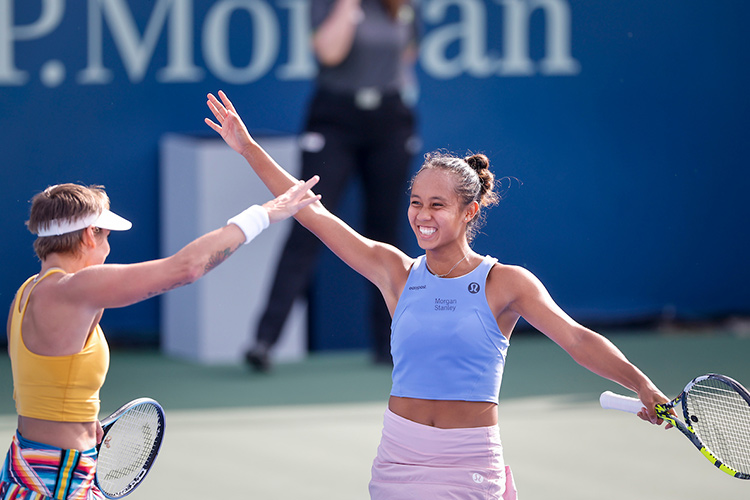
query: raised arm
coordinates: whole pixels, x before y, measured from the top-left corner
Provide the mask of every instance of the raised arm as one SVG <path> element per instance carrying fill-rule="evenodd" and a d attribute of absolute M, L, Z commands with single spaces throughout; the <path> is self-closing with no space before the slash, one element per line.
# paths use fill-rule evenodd
<path fill-rule="evenodd" d="M 171 257 L 134 264 L 121 265 L 109 264 L 90 266 L 68 275 L 57 284 L 65 289 L 59 294 L 74 303 L 92 310 L 126 306 L 160 294 L 195 281 L 229 258 L 243 243 L 248 243 L 270 223 L 281 221 L 293 215 L 300 209 L 318 200 L 319 196 L 310 194 L 310 190 L 318 181 L 317 176 L 305 183 L 295 183 L 278 197 L 260 206 L 256 205 L 232 218 L 225 226 L 204 235 L 191 242 Z M 248 273 L 252 274 L 253 270 L 249 268 Z"/>
<path fill-rule="evenodd" d="M 244 123 L 232 103 L 223 91 L 218 91 L 221 102 L 212 94 L 208 94 L 207 104 L 216 119 L 217 123 L 206 117 L 204 122 L 220 135 L 233 150 L 243 156 L 274 196 L 278 196 L 297 182 L 296 178 L 287 172 L 280 166 L 263 150 L 249 133 Z"/>
<path fill-rule="evenodd" d="M 592 372 L 615 382 L 635 392 L 648 411 L 647 414 L 638 414 L 641 418 L 656 424 L 663 422 L 655 416 L 654 408 L 656 404 L 666 402 L 667 398 L 643 372 L 628 360 L 624 354 L 607 338 L 577 323 L 556 304 L 544 286 L 531 272 L 519 267 L 506 266 L 505 285 L 515 291 L 509 309 L 526 319 L 531 325 L 557 343 L 578 363 Z"/>
<path fill-rule="evenodd" d="M 401 251 L 390 245 L 363 237 L 338 218 L 329 212 L 319 201 L 296 213 L 295 218 L 315 235 L 350 267 L 376 285 L 383 295 L 390 310 L 393 310 L 405 283 L 412 260 Z M 232 103 L 223 92 L 219 91 L 220 102 L 214 95 L 209 94 L 207 103 L 217 122 L 206 118 L 206 123 L 221 136 L 230 147 L 243 156 L 251 167 L 272 193 L 278 194 L 298 181 L 273 160 L 258 144 L 251 136 Z"/>

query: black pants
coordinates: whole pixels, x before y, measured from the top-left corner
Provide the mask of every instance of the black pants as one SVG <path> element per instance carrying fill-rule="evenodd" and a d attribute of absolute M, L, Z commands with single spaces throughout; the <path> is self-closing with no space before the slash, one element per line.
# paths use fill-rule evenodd
<path fill-rule="evenodd" d="M 353 96 L 317 91 L 311 101 L 305 132 L 300 140 L 302 151 L 302 179 L 306 180 L 316 174 L 322 178 L 313 191 L 322 195 L 322 202 L 335 213 L 341 199 L 353 176 L 360 176 L 364 194 L 364 235 L 376 240 L 398 245 L 398 221 L 405 217 L 407 178 L 417 145 L 415 134 L 415 121 L 412 111 L 404 105 L 398 94 L 383 95 L 379 107 L 372 109 L 361 109 Z M 256 332 L 256 341 L 270 347 L 276 343 L 295 300 L 309 289 L 311 279 L 322 245 L 314 235 L 299 224 L 295 223 L 286 242 L 277 268 L 270 295 Z M 370 286 L 370 317 L 373 335 L 373 356 L 377 362 L 390 362 L 390 316 L 379 292 L 374 286 Z"/>

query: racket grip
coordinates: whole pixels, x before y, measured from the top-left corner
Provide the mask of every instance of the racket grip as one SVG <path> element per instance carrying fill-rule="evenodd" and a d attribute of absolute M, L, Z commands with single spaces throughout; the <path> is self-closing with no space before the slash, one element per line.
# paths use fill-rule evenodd
<path fill-rule="evenodd" d="M 600 404 L 603 409 L 612 409 L 626 412 L 634 414 L 637 414 L 644 406 L 639 399 L 616 394 L 610 391 L 606 391 L 600 395 Z"/>

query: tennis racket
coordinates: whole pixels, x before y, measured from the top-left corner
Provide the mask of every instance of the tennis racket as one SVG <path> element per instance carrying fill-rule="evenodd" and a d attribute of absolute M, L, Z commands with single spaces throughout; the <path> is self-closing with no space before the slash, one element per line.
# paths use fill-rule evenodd
<path fill-rule="evenodd" d="M 165 418 L 163 409 L 155 400 L 148 398 L 140 398 L 127 403 L 101 422 L 104 433 L 101 443 L 97 446 L 98 457 L 95 482 L 105 497 L 112 499 L 119 499 L 131 493 L 143 480 L 152 466 L 160 449 L 165 429 Z"/>
<path fill-rule="evenodd" d="M 717 374 L 707 374 L 696 378 L 689 382 L 678 396 L 671 401 L 655 408 L 657 415 L 677 428 L 695 445 L 708 460 L 725 473 L 740 479 L 750 479 L 750 393 L 738 382 L 726 376 Z M 600 404 L 605 409 L 613 409 L 637 414 L 643 407 L 640 400 L 606 391 L 600 396 Z M 682 409 L 684 420 L 683 422 L 669 411 L 679 405 Z"/>

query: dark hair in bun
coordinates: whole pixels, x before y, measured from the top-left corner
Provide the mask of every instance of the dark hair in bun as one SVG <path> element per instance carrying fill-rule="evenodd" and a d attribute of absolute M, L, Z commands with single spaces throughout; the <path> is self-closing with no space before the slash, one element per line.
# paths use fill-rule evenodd
<path fill-rule="evenodd" d="M 455 180 L 454 190 L 461 203 L 465 206 L 473 202 L 477 202 L 480 208 L 479 212 L 467 225 L 467 239 L 471 242 L 485 221 L 484 215 L 481 208 L 493 206 L 498 203 L 499 197 L 495 191 L 495 176 L 489 169 L 489 158 L 483 154 L 472 154 L 463 158 L 441 151 L 426 153 L 424 163 L 412 179 L 412 184 L 418 175 L 425 170 L 437 169 L 446 171 L 452 174 Z"/>

